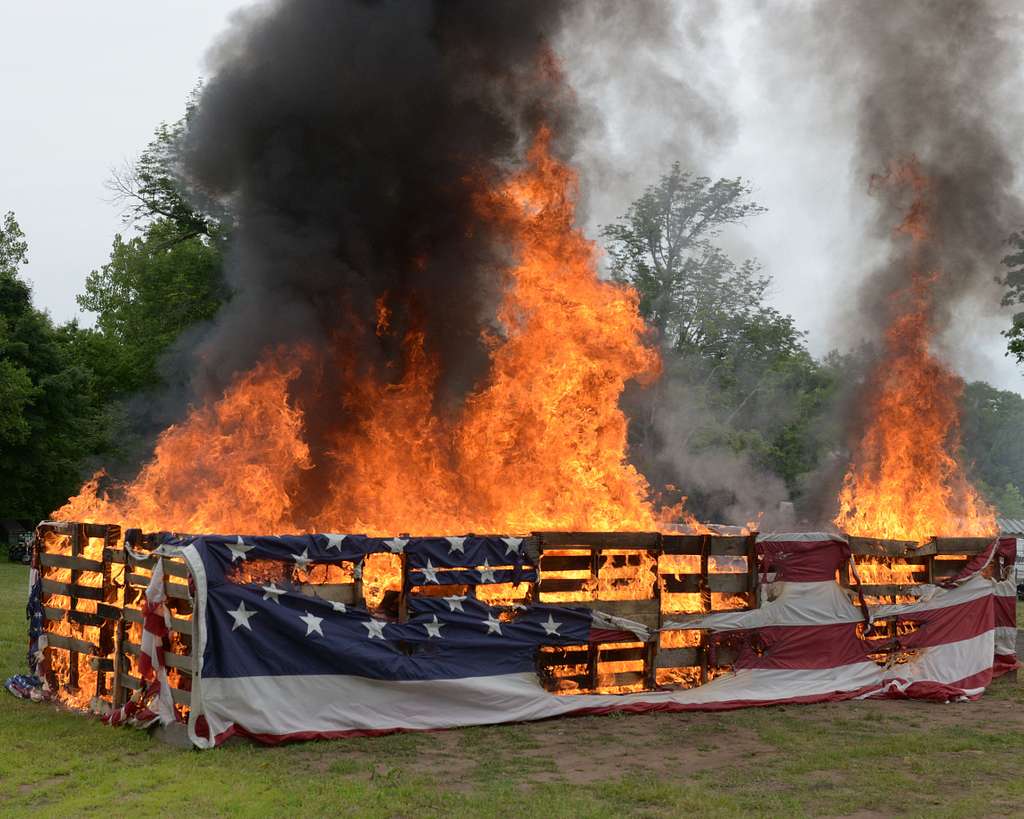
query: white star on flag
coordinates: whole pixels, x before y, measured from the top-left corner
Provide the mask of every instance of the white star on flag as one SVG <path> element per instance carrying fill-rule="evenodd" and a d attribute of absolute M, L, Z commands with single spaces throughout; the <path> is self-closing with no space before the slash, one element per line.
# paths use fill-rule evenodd
<path fill-rule="evenodd" d="M 557 636 L 561 636 L 558 631 L 558 628 L 563 624 L 560 622 L 553 621 L 553 615 L 549 613 L 549 617 L 547 622 L 541 622 L 540 624 L 548 636 L 554 635 Z"/>
<path fill-rule="evenodd" d="M 432 621 L 424 624 L 429 639 L 430 638 L 434 638 L 443 639 L 439 630 L 445 626 L 438 621 L 436 614 L 435 614 Z"/>
<path fill-rule="evenodd" d="M 386 622 L 374 619 L 363 621 L 363 625 L 368 629 L 368 638 L 372 639 L 376 638 L 380 639 L 384 639 L 383 630 L 386 624 Z"/>
<path fill-rule="evenodd" d="M 441 598 L 449 604 L 451 613 L 457 610 L 464 613 L 462 602 L 468 598 L 465 595 L 461 596 L 449 596 Z"/>
<path fill-rule="evenodd" d="M 403 552 L 408 540 L 396 537 L 385 541 L 385 545 L 387 545 L 390 551 L 397 554 Z"/>
<path fill-rule="evenodd" d="M 272 582 L 270 585 L 264 586 L 262 588 L 264 592 L 263 597 L 264 600 L 270 599 L 275 603 L 280 604 L 279 597 L 281 594 L 286 593 L 286 590 L 277 588 L 275 583 Z"/>
<path fill-rule="evenodd" d="M 431 583 L 438 584 L 438 580 L 436 574 L 437 569 L 433 567 L 431 562 L 428 557 L 426 567 L 419 570 L 424 576 L 424 581 L 427 583 Z"/>
<path fill-rule="evenodd" d="M 345 537 L 343 534 L 326 534 L 327 542 L 327 549 L 334 549 L 340 552 L 342 543 Z"/>
<path fill-rule="evenodd" d="M 247 552 L 256 547 L 246 544 L 241 536 L 237 536 L 236 542 L 226 544 L 232 555 L 232 561 L 233 563 L 240 559 L 247 559 Z"/>
<path fill-rule="evenodd" d="M 449 555 L 457 551 L 464 554 L 464 543 L 467 538 L 465 537 L 448 537 L 447 539 L 449 543 Z"/>
<path fill-rule="evenodd" d="M 313 560 L 308 556 L 308 547 L 306 547 L 301 555 L 294 555 L 292 556 L 295 561 L 298 569 L 305 570 Z"/>
<path fill-rule="evenodd" d="M 305 616 L 299 617 L 306 625 L 307 629 L 306 634 L 307 638 L 314 632 L 324 637 L 321 625 L 323 618 L 317 617 L 306 611 Z"/>
<path fill-rule="evenodd" d="M 506 537 L 501 539 L 506 543 L 506 549 L 505 554 L 517 553 L 519 552 L 522 539 L 513 537 Z"/>
<path fill-rule="evenodd" d="M 495 583 L 494 570 L 490 566 L 488 561 L 485 559 L 481 572 L 481 583 L 488 583 L 486 582 Z"/>
<path fill-rule="evenodd" d="M 502 635 L 500 621 L 494 618 L 490 612 L 487 619 L 481 622 L 488 627 L 488 634 L 497 633 L 495 634 Z"/>
<path fill-rule="evenodd" d="M 334 611 L 342 613 L 346 613 L 347 609 L 346 605 L 342 602 L 332 601 L 331 606 Z"/>
<path fill-rule="evenodd" d="M 232 627 L 232 632 L 241 626 L 251 631 L 252 630 L 249 620 L 258 613 L 252 610 L 247 610 L 243 600 L 237 609 L 233 611 L 229 610 L 228 613 L 234 619 L 234 623 Z"/>

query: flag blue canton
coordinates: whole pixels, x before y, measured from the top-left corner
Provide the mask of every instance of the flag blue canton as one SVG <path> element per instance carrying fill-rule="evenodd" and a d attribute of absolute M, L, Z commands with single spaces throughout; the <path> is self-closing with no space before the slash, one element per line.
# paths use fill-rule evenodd
<path fill-rule="evenodd" d="M 195 538 L 192 543 L 202 559 L 206 575 L 206 641 L 203 663 L 203 678 L 227 678 L 298 675 L 350 675 L 379 680 L 433 680 L 465 678 L 534 670 L 538 647 L 588 643 L 593 616 L 589 609 L 536 604 L 506 609 L 490 606 L 469 596 L 409 597 L 410 619 L 402 623 L 376 618 L 366 609 L 311 596 L 285 582 L 237 583 L 228 578 L 233 566 L 254 559 L 283 561 L 305 569 L 314 564 L 360 563 L 370 553 L 404 554 L 411 586 L 522 582 L 535 579 L 536 571 L 522 551 L 521 539 L 492 537 L 386 539 L 361 536 L 311 535 L 274 537 L 215 536 Z"/>

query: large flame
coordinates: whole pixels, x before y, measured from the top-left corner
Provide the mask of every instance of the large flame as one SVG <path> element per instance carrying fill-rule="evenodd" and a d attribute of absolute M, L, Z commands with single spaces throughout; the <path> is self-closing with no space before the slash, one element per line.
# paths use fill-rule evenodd
<path fill-rule="evenodd" d="M 920 259 L 930 236 L 929 213 L 930 183 L 915 161 L 894 164 L 887 175 L 873 180 L 876 185 L 894 187 L 912 192 L 912 202 L 896 233 L 910 239 L 911 276 L 908 286 L 893 298 L 899 309 L 885 335 L 883 355 L 870 382 L 875 386 L 862 397 L 870 405 L 867 428 L 858 444 L 839 496 L 839 510 L 834 523 L 849 534 L 922 541 L 933 535 L 987 536 L 996 532 L 994 513 L 971 486 L 955 456 L 959 443 L 959 401 L 964 383 L 930 352 L 932 334 L 932 288 L 941 273 L 921 268 Z"/>
<path fill-rule="evenodd" d="M 523 169 L 509 176 L 502 188 L 480 194 L 478 207 L 507 234 L 515 260 L 508 271 L 499 315 L 502 337 L 487 339 L 492 353 L 489 375 L 451 419 L 432 412 L 439 366 L 422 331 L 413 329 L 404 337 L 400 380 L 342 372 L 346 425 L 335 432 L 328 451 L 317 458 L 308 444 L 303 409 L 290 397 L 289 384 L 318 365 L 315 350 L 273 350 L 214 403 L 194 409 L 183 423 L 162 433 L 152 459 L 133 482 L 107 494 L 96 478 L 54 515 L 59 519 L 112 522 L 152 530 L 243 532 L 359 531 L 369 534 L 483 532 L 522 532 L 542 528 L 621 530 L 658 528 L 645 479 L 626 461 L 627 422 L 617 402 L 628 380 L 655 378 L 661 366 L 656 352 L 643 344 L 644 327 L 635 292 L 598 278 L 595 245 L 574 227 L 577 175 L 550 155 L 548 130 L 540 130 Z M 310 473 L 318 478 L 319 509 L 300 514 Z M 375 326 L 378 335 L 390 332 L 389 294 L 380 294 Z"/>

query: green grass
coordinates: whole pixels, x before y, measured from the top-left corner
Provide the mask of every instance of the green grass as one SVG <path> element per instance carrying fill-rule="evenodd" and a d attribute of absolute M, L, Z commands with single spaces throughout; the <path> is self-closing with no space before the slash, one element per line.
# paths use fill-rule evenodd
<path fill-rule="evenodd" d="M 109 729 L 92 718 L 0 695 L 0 815 L 124 815 L 128 814 L 425 816 L 652 816 L 843 815 L 867 810 L 886 815 L 948 816 L 1017 814 L 1024 803 L 1024 690 L 1008 680 L 997 685 L 980 703 L 962 705 L 880 702 L 754 709 L 722 714 L 653 715 L 567 719 L 537 723 L 264 748 L 238 743 L 209 753 L 174 749 L 132 729 Z M 0 563 L 0 674 L 24 670 L 24 567 Z"/>

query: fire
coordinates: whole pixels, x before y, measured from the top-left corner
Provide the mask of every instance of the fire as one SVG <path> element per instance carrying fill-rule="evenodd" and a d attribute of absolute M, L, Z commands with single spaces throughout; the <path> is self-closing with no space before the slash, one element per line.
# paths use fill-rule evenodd
<path fill-rule="evenodd" d="M 962 381 L 932 354 L 929 348 L 934 329 L 932 322 L 932 287 L 942 274 L 922 268 L 922 255 L 930 239 L 930 183 L 915 161 L 894 165 L 886 176 L 872 180 L 875 187 L 910 191 L 913 200 L 895 233 L 910 239 L 910 283 L 893 297 L 898 310 L 885 333 L 883 356 L 873 375 L 873 389 L 864 396 L 871 406 L 868 427 L 856 447 L 840 493 L 836 525 L 849 534 L 922 541 L 933 535 L 987 536 L 996 533 L 994 513 L 971 486 L 955 456 L 959 442 L 959 400 L 962 390 Z"/>
<path fill-rule="evenodd" d="M 240 375 L 218 400 L 193 409 L 181 424 L 168 428 L 160 437 L 152 457 L 132 483 L 105 491 L 99 474 L 54 515 L 63 520 L 117 522 L 127 527 L 188 532 L 259 532 L 348 531 L 379 535 L 399 533 L 526 532 L 537 529 L 652 530 L 660 526 L 646 481 L 626 459 L 627 421 L 617 402 L 628 380 L 655 378 L 661 366 L 656 352 L 642 343 L 645 331 L 635 292 L 598 278 L 596 246 L 575 227 L 576 173 L 551 155 L 549 131 L 540 129 L 523 169 L 509 175 L 501 187 L 478 194 L 480 212 L 503 228 L 512 252 L 499 311 L 500 333 L 488 338 L 491 370 L 456 413 L 434 411 L 440 365 L 423 330 L 412 327 L 402 341 L 401 360 L 390 362 L 388 372 L 366 373 L 366 364 L 336 371 L 309 349 L 272 349 L 254 369 Z M 290 395 L 289 386 L 298 378 L 334 378 L 342 384 L 344 425 L 327 433 L 328 446 L 312 446 L 305 411 Z M 365 329 L 379 336 L 393 333 L 394 293 L 382 293 Z"/>
<path fill-rule="evenodd" d="M 910 585 L 924 582 L 923 578 L 913 576 L 927 573 L 927 568 L 921 563 L 908 563 L 898 558 L 882 559 L 869 558 L 858 558 L 856 562 L 856 570 L 861 583 L 869 585 Z"/>
<path fill-rule="evenodd" d="M 53 687 L 55 694 L 62 703 L 83 710 L 89 706 L 97 692 L 97 672 L 92 668 L 90 655 L 86 653 L 72 653 L 67 650 L 51 647 L 48 652 L 50 674 L 54 680 L 60 680 L 61 684 Z M 74 621 L 70 614 L 61 619 L 46 619 L 46 632 L 60 635 L 95 644 L 100 640 L 100 629 L 97 625 Z M 44 596 L 44 606 L 86 614 L 96 614 L 98 602 L 77 597 L 73 607 L 67 595 L 49 594 Z M 44 538 L 45 552 L 71 556 L 71 536 L 47 532 Z M 103 539 L 87 538 L 83 541 L 80 556 L 92 560 L 102 560 Z M 72 582 L 72 569 L 57 567 L 41 567 L 42 575 L 47 580 L 68 584 Z M 104 586 L 101 572 L 78 571 L 74 585 L 98 589 Z M 77 659 L 72 667 L 72 657 Z"/>
<path fill-rule="evenodd" d="M 291 512 L 301 473 L 311 467 L 309 449 L 302 437 L 303 413 L 288 402 L 287 385 L 299 375 L 301 363 L 309 353 L 288 355 L 281 351 L 243 376 L 217 403 L 192 410 L 183 424 L 170 427 L 161 434 L 151 461 L 144 466 L 136 480 L 122 489 L 116 501 L 99 490 L 101 475 L 94 476 L 77 496 L 55 513 L 55 520 L 118 523 L 124 528 L 139 527 L 149 531 L 172 530 L 184 532 L 288 532 L 297 528 Z"/>

